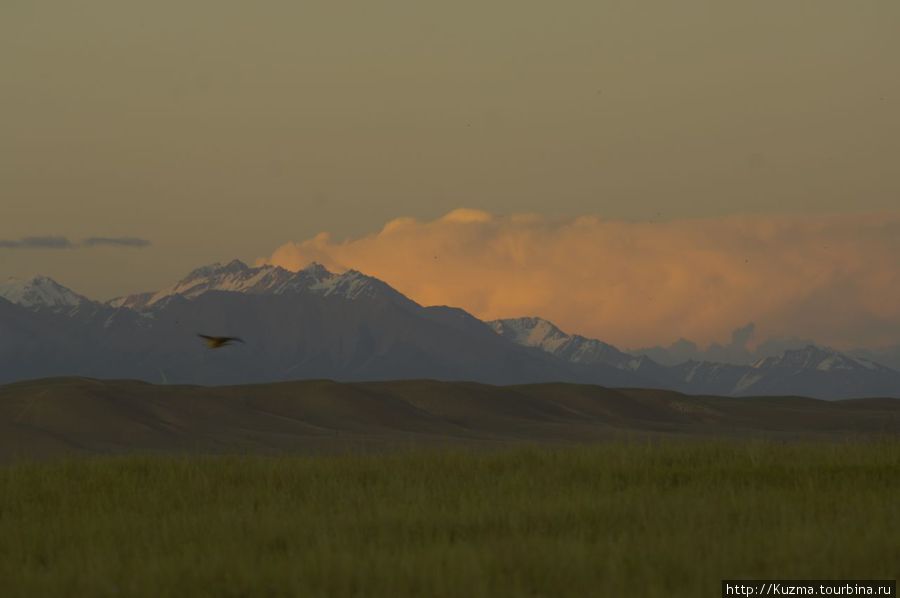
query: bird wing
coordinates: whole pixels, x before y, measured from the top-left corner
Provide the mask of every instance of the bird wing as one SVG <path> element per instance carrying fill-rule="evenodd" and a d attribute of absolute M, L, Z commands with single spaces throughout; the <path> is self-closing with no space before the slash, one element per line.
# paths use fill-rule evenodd
<path fill-rule="evenodd" d="M 216 336 L 210 336 L 197 333 L 197 336 L 205 340 L 205 341 L 210 348 L 218 348 L 227 345 L 232 342 L 239 342 L 245 344 L 244 340 L 238 337 Z"/>

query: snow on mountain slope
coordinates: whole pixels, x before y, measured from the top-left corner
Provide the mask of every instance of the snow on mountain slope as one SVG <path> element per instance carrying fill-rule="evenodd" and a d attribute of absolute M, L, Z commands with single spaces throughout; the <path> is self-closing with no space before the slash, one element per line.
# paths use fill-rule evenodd
<path fill-rule="evenodd" d="M 495 320 L 487 323 L 491 328 L 500 335 L 520 345 L 537 348 L 573 363 L 588 364 L 604 364 L 620 369 L 638 369 L 641 365 L 641 360 L 619 350 L 613 346 L 595 339 L 591 339 L 578 335 L 570 335 L 562 331 L 552 323 L 539 317 L 524 317 L 520 318 Z"/>
<path fill-rule="evenodd" d="M 272 267 L 252 268 L 237 259 L 224 265 L 218 263 L 195 269 L 184 278 L 171 286 L 155 292 L 143 293 L 112 300 L 109 304 L 115 307 L 121 306 L 139 309 L 150 307 L 171 296 L 178 295 L 190 299 L 196 298 L 206 292 L 214 290 L 253 293 L 277 292 L 291 277 L 292 273 L 280 268 Z"/>
<path fill-rule="evenodd" d="M 667 368 L 647 357 L 635 357 L 601 341 L 566 333 L 542 318 L 523 318 L 483 322 L 461 309 L 444 306 L 422 307 L 383 282 L 353 270 L 338 275 L 315 263 L 295 273 L 275 266 L 251 267 L 237 260 L 198 268 L 172 286 L 159 291 L 125 297 L 103 304 L 88 300 L 46 277 L 0 282 L 0 380 L 71 374 L 213 384 L 279 380 L 299 377 L 367 380 L 409 378 L 474 380 L 494 384 L 517 384 L 539 381 L 564 381 L 621 387 L 666 388 L 694 394 L 810 396 L 824 398 L 900 396 L 900 373 L 869 360 L 813 346 L 764 359 L 751 366 L 691 361 Z M 197 332 L 239 335 L 248 341 L 243 350 L 209 353 L 197 341 Z"/>
<path fill-rule="evenodd" d="M 839 352 L 810 345 L 801 350 L 787 351 L 782 355 L 763 359 L 751 366 L 692 360 L 671 366 L 663 366 L 645 356 L 633 357 L 601 341 L 564 333 L 551 323 L 540 318 L 520 318 L 488 322 L 494 331 L 517 344 L 537 348 L 571 362 L 583 364 L 602 364 L 636 373 L 653 385 L 689 393 L 739 396 L 793 394 L 833 399 L 860 396 L 900 396 L 900 373 L 867 359 L 850 357 Z"/>
<path fill-rule="evenodd" d="M 61 285 L 49 277 L 39 275 L 28 279 L 10 278 L 4 282 L 0 282 L 0 296 L 11 302 L 30 309 L 49 308 L 62 308 L 78 306 L 83 303 L 90 303 L 90 300 Z"/>
<path fill-rule="evenodd" d="M 892 371 L 891 369 L 867 359 L 860 357 L 854 357 L 829 349 L 809 345 L 802 349 L 786 351 L 782 356 L 763 358 L 752 365 L 754 369 L 763 369 L 780 368 L 798 371 L 803 370 L 815 370 L 824 372 L 835 371 L 857 372 L 870 371 Z"/>
<path fill-rule="evenodd" d="M 900 391 L 900 373 L 879 364 L 864 359 L 854 358 L 830 349 L 810 345 L 802 349 L 785 351 L 782 355 L 761 359 L 751 366 L 743 366 L 691 361 L 671 368 L 687 391 L 738 396 L 784 394 L 814 396 L 822 398 L 844 398 L 856 396 L 897 396 Z"/>
<path fill-rule="evenodd" d="M 210 291 L 237 292 L 256 295 L 269 294 L 277 295 L 304 292 L 330 297 L 342 297 L 351 301 L 363 296 L 372 297 L 383 296 L 402 303 L 413 303 L 381 281 L 353 270 L 338 274 L 330 272 L 322 265 L 314 263 L 297 272 L 270 265 L 251 267 L 239 260 L 234 260 L 226 264 L 217 263 L 196 269 L 174 285 L 158 291 L 132 295 L 111 300 L 108 304 L 113 307 L 127 307 L 138 310 L 151 308 L 174 296 L 194 299 Z"/>
<path fill-rule="evenodd" d="M 141 293 L 117 297 L 106 302 L 106 305 L 115 308 L 119 308 L 123 307 L 135 309 L 140 309 L 146 306 L 147 302 L 152 298 L 155 293 L 153 292 L 144 292 L 146 293 Z"/>
<path fill-rule="evenodd" d="M 703 361 L 691 360 L 668 368 L 673 377 L 673 381 L 681 391 L 694 393 L 731 395 L 738 387 L 744 391 L 751 386 L 753 382 L 750 378 L 745 378 L 750 368 L 746 366 Z"/>
<path fill-rule="evenodd" d="M 94 304 L 92 310 L 32 311 L 0 299 L 0 384 L 28 377 L 74 375 L 194 384 L 253 383 L 302 378 L 326 378 L 344 380 L 416 379 L 420 378 L 477 381 L 492 384 L 565 381 L 640 385 L 633 373 L 581 368 L 538 351 L 516 345 L 493 333 L 486 325 L 463 311 L 446 308 L 427 308 L 393 299 L 386 284 L 353 272 L 314 282 L 311 292 L 262 293 L 209 291 L 190 299 L 177 293 L 159 300 L 150 308 L 142 311 Z M 245 342 L 237 346 L 210 352 L 196 334 L 239 335 Z"/>
<path fill-rule="evenodd" d="M 849 353 L 853 358 L 862 361 L 878 363 L 900 371 L 900 344 L 890 346 L 872 349 L 873 348 L 860 348 L 852 350 Z"/>

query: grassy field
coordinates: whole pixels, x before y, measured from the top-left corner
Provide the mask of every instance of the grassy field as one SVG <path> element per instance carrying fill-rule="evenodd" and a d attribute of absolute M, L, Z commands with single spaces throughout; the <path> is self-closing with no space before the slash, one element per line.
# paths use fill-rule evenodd
<path fill-rule="evenodd" d="M 465 596 L 718 596 L 721 578 L 897 578 L 900 574 L 900 441 L 839 444 L 730 442 L 638 443 L 564 449 L 525 448 L 499 452 L 404 452 L 373 456 L 296 457 L 119 457 L 16 464 L 0 467 L 0 594 L 6 597 L 99 596 Z"/>

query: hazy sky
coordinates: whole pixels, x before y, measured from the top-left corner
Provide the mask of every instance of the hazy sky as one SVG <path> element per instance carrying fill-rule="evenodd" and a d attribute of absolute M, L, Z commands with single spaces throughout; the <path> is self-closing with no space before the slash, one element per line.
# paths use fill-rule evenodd
<path fill-rule="evenodd" d="M 271 255 L 277 246 L 328 231 L 337 239 L 366 236 L 398 216 L 431 221 L 456 208 L 469 207 L 500 215 L 529 212 L 566 220 L 589 214 L 615 220 L 661 221 L 786 212 L 803 215 L 898 210 L 900 194 L 900 3 L 895 0 L 842 0 L 489 2 L 330 2 L 191 0 L 149 2 L 2 0 L 0 15 L 0 242 L 0 277 L 41 272 L 98 299 L 161 286 L 204 262 Z M 26 237 L 67 237 L 69 249 L 14 245 Z M 125 243 L 83 244 L 89 238 L 150 240 L 148 247 Z"/>

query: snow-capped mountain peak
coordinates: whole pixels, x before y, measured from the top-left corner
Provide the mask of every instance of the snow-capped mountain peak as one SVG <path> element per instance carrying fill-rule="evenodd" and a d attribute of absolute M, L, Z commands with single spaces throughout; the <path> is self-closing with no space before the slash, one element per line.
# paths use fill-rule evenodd
<path fill-rule="evenodd" d="M 174 285 L 155 292 L 138 294 L 112 300 L 108 304 L 113 307 L 128 307 L 139 310 L 151 308 L 174 296 L 192 299 L 211 291 L 235 292 L 259 295 L 270 294 L 278 295 L 305 292 L 332 297 L 341 297 L 352 300 L 364 296 L 374 297 L 380 294 L 399 300 L 410 301 L 381 281 L 352 269 L 339 275 L 334 273 L 314 261 L 304 268 L 295 272 L 274 265 L 249 266 L 237 259 L 225 264 L 217 263 L 195 269 Z"/>
<path fill-rule="evenodd" d="M 502 319 L 488 322 L 489 326 L 497 333 L 520 345 L 538 347 L 548 352 L 552 352 L 571 338 L 552 323 L 539 317 L 522 317 L 518 318 Z"/>
<path fill-rule="evenodd" d="M 829 348 L 824 348 L 813 345 L 808 345 L 801 349 L 785 351 L 783 355 L 765 358 L 754 363 L 752 367 L 756 369 L 775 368 L 786 368 L 796 370 L 838 371 L 843 370 L 847 371 L 860 369 L 873 370 L 884 369 L 881 365 L 864 359 L 852 357 Z"/>
<path fill-rule="evenodd" d="M 599 340 L 566 333 L 549 321 L 536 317 L 484 322 L 459 309 L 447 307 L 422 308 L 380 280 L 352 269 L 338 274 L 315 262 L 296 272 L 271 265 L 254 266 L 235 260 L 197 268 L 170 287 L 98 305 L 45 277 L 0 282 L 0 354 L 0 380 L 71 372 L 73 367 L 109 376 L 153 378 L 178 372 L 182 381 L 212 383 L 281 380 L 288 376 L 370 379 L 443 377 L 500 383 L 559 381 L 669 389 L 696 394 L 742 396 L 780 395 L 837 398 L 900 396 L 900 373 L 864 359 L 812 345 L 749 365 L 694 361 L 664 367 L 647 356 L 629 355 Z M 260 349 L 253 358 L 241 353 L 241 367 L 226 359 L 199 359 L 206 356 L 193 334 L 207 327 L 245 336 Z"/>
<path fill-rule="evenodd" d="M 12 277 L 0 283 L 0 296 L 11 302 L 31 309 L 48 308 L 61 308 L 77 306 L 83 303 L 89 303 L 90 300 L 78 294 L 48 277 L 38 275 L 26 279 L 14 278 Z"/>
<path fill-rule="evenodd" d="M 297 272 L 304 272 L 311 276 L 315 277 L 321 280 L 332 277 L 332 273 L 323 265 L 317 262 L 313 261 L 299 271 Z"/>
<path fill-rule="evenodd" d="M 319 264 L 313 263 L 297 274 L 304 274 L 319 280 L 309 287 L 310 291 L 328 297 L 340 297 L 348 300 L 384 298 L 394 303 L 408 307 L 419 305 L 380 279 L 370 276 L 353 269 L 348 270 L 340 274 L 333 274 Z"/>
<path fill-rule="evenodd" d="M 251 268 L 240 260 L 236 259 L 224 265 L 218 262 L 205 266 L 200 267 L 190 272 L 181 282 L 208 278 L 214 276 L 219 276 L 231 274 L 237 274 L 245 272 Z"/>
<path fill-rule="evenodd" d="M 139 310 L 152 307 L 173 296 L 179 296 L 189 299 L 195 298 L 207 292 L 216 290 L 223 291 L 244 292 L 260 294 L 277 289 L 288 282 L 293 274 L 279 267 L 271 266 L 251 267 L 239 260 L 233 260 L 226 264 L 216 263 L 194 269 L 189 274 L 173 285 L 158 291 L 132 295 L 111 300 L 108 304 L 114 307 L 127 307 Z"/>
<path fill-rule="evenodd" d="M 519 318 L 495 320 L 487 323 L 496 333 L 517 344 L 540 349 L 574 363 L 591 364 L 599 363 L 622 369 L 633 369 L 641 366 L 633 356 L 619 350 L 613 346 L 598 340 L 565 333 L 550 321 L 537 317 L 523 317 Z"/>

